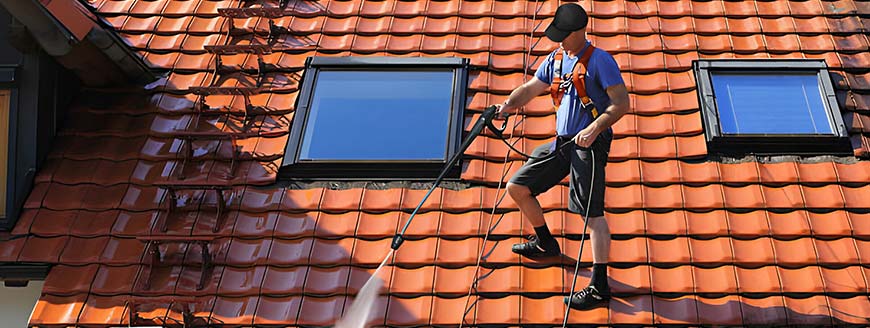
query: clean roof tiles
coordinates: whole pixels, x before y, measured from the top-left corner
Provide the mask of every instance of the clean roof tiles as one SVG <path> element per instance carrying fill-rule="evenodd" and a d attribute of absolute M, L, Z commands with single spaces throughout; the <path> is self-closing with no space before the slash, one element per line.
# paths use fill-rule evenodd
<path fill-rule="evenodd" d="M 98 326 L 136 324 L 174 324 L 192 316 L 194 324 L 327 326 L 343 313 L 425 191 L 413 189 L 295 189 L 273 186 L 293 113 L 298 77 L 308 56 L 457 56 L 471 59 L 467 123 L 488 104 L 501 102 L 556 45 L 542 36 L 558 2 L 484 1 L 290 1 L 286 14 L 273 22 L 287 29 L 272 35 L 266 18 L 226 19 L 217 10 L 256 5 L 242 1 L 185 0 L 181 1 L 99 0 L 87 2 L 154 69 L 170 71 L 167 81 L 144 94 L 110 90 L 94 91 L 72 106 L 70 118 L 40 171 L 12 237 L 0 241 L 0 262 L 55 263 L 30 324 Z M 606 210 L 613 237 L 610 278 L 616 296 L 608 307 L 572 314 L 571 324 L 799 325 L 864 324 L 870 315 L 870 218 L 867 214 L 870 171 L 870 95 L 866 3 L 854 1 L 611 1 L 581 1 L 591 15 L 589 39 L 615 56 L 631 94 L 632 111 L 617 124 L 608 166 Z M 392 326 L 517 325 L 561 323 L 562 299 L 570 285 L 573 260 L 529 261 L 510 253 L 509 246 L 532 231 L 511 200 L 496 188 L 504 172 L 514 173 L 523 161 L 491 136 L 479 137 L 468 150 L 462 178 L 481 186 L 463 190 L 437 189 L 410 230 L 406 246 L 394 256 L 382 277 L 386 286 L 369 323 Z M 690 61 L 701 58 L 824 58 L 837 80 L 837 91 L 857 159 L 848 158 L 776 162 L 717 162 L 708 159 Z M 247 131 L 240 128 L 245 105 L 243 96 L 211 95 L 201 105 L 192 88 L 211 85 L 230 86 L 252 84 L 254 77 L 241 73 L 259 70 L 256 54 L 221 55 L 220 65 L 205 45 L 264 43 L 271 36 L 282 49 L 266 55 L 265 90 L 248 100 L 260 110 Z M 569 257 L 578 250 L 582 223 L 566 210 L 566 182 L 539 196 L 547 220 Z M 540 96 L 527 109 L 528 117 L 509 134 L 526 151 L 551 139 L 553 111 L 546 96 Z M 212 265 L 202 265 L 203 247 L 207 248 Z M 201 243 L 183 242 L 191 236 L 206 236 Z M 227 135 L 254 131 L 234 142 Z M 582 270 L 577 284 L 588 282 L 588 271 Z M 588 269 L 592 253 L 586 252 L 581 262 Z"/>

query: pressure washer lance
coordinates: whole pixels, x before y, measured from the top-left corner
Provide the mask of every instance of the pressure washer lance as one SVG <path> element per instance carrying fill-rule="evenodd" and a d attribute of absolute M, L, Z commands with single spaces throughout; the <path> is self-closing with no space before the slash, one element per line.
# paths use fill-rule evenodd
<path fill-rule="evenodd" d="M 397 251 L 404 241 L 404 235 L 418 211 L 438 186 L 446 174 L 456 163 L 477 136 L 482 132 L 485 127 L 489 128 L 499 139 L 503 139 L 503 133 L 508 124 L 506 118 L 501 128 L 494 127 L 492 120 L 497 113 L 497 106 L 488 106 L 483 112 L 459 148 L 442 170 L 431 187 L 411 214 L 401 231 L 392 239 L 391 248 Z"/>
<path fill-rule="evenodd" d="M 490 129 L 498 138 L 503 139 L 503 132 L 507 126 L 506 118 L 501 128 L 497 128 L 492 121 L 497 113 L 497 106 L 488 106 L 484 111 L 462 143 L 460 147 L 444 167 L 431 187 L 412 213 L 400 233 L 393 238 L 391 245 L 391 249 L 375 271 L 360 290 L 344 317 L 336 322 L 335 328 L 360 328 L 365 327 L 378 295 L 379 290 L 383 283 L 377 276 L 393 253 L 400 248 L 404 241 L 404 235 L 416 214 L 447 173 L 456 163 L 475 138 L 481 133 L 485 127 Z"/>

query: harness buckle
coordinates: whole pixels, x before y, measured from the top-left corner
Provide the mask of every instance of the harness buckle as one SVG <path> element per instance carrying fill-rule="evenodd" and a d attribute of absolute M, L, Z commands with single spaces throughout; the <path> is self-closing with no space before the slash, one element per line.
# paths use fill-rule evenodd
<path fill-rule="evenodd" d="M 586 96 L 581 98 L 580 101 L 582 108 L 587 108 L 590 106 L 594 106 L 594 103 L 590 97 Z"/>

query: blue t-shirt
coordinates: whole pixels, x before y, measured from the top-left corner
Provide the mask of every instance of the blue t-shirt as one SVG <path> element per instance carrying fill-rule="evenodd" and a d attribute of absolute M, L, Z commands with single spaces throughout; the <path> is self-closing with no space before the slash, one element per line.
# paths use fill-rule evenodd
<path fill-rule="evenodd" d="M 585 81 L 587 94 L 592 100 L 600 115 L 612 103 L 605 90 L 610 86 L 624 83 L 618 65 L 613 57 L 604 50 L 595 48 L 589 60 Z M 593 118 L 591 112 L 587 109 L 583 109 L 575 88 L 571 85 L 565 93 L 560 106 L 557 111 L 557 122 L 556 129 L 557 135 L 573 137 L 592 122 Z M 554 69 L 553 65 L 555 52 L 553 52 L 541 63 L 535 75 L 537 79 L 547 84 L 552 83 Z M 573 73 L 574 66 L 584 52 L 580 52 L 577 57 L 571 57 L 566 54 L 563 55 L 562 70 L 562 76 Z M 591 50 L 588 40 L 583 51 Z"/>

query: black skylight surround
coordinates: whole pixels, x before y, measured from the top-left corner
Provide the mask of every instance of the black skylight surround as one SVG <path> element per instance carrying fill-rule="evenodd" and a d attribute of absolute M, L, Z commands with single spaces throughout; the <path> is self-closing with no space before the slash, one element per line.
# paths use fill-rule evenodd
<path fill-rule="evenodd" d="M 708 146 L 711 151 L 724 153 L 817 154 L 850 154 L 847 135 L 827 68 L 823 60 L 697 60 L 693 63 Z"/>
<path fill-rule="evenodd" d="M 371 179 L 375 178 L 398 179 L 430 178 L 436 176 L 446 161 L 456 152 L 461 137 L 468 61 L 460 58 L 314 57 L 308 60 L 281 171 L 283 177 Z"/>

